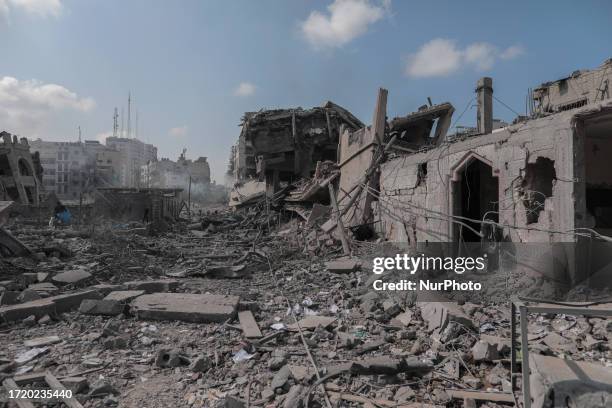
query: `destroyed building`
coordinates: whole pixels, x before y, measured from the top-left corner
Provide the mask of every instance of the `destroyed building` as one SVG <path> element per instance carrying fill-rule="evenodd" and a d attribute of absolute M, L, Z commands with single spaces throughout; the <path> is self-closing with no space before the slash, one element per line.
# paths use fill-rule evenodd
<path fill-rule="evenodd" d="M 93 211 L 95 215 L 105 217 L 109 219 L 125 221 L 156 222 L 161 220 L 172 221 L 176 221 L 179 217 L 183 204 L 181 193 L 183 189 L 139 188 L 108 187 L 110 188 L 100 188 L 96 191 L 94 207 Z"/>
<path fill-rule="evenodd" d="M 448 104 L 426 106 L 413 113 L 386 123 L 386 90 L 380 90 L 372 126 L 355 131 L 345 130 L 341 137 L 340 160 L 339 202 L 345 226 L 354 232 L 369 226 L 386 240 L 413 244 L 431 242 L 454 242 L 459 247 L 462 242 L 479 242 L 487 238 L 487 228 L 492 226 L 499 240 L 517 243 L 551 243 L 580 241 L 580 232 L 594 235 L 608 235 L 612 226 L 612 183 L 608 163 L 612 141 L 612 104 L 606 93 L 600 92 L 607 64 L 594 76 L 580 85 L 592 99 L 573 108 L 559 108 L 568 104 L 565 95 L 549 92 L 546 101 L 548 107 L 556 112 L 541 111 L 503 128 L 493 129 L 492 103 L 493 99 L 492 79 L 483 77 L 476 86 L 478 105 L 477 132 L 459 137 L 448 137 L 447 132 L 453 108 Z M 594 84 L 596 89 L 586 90 L 587 84 Z M 368 178 L 362 174 L 375 168 Z M 541 101 L 541 93 L 534 93 L 534 97 Z M 579 76 L 566 81 L 578 81 Z"/>
<path fill-rule="evenodd" d="M 229 407 L 488 407 L 493 408 L 606 407 L 612 400 L 612 306 L 606 286 L 589 293 L 578 287 L 571 299 L 551 300 L 538 284 L 538 277 L 513 273 L 537 298 L 513 298 L 517 293 L 490 268 L 482 276 L 495 278 L 488 297 L 458 300 L 456 291 L 444 291 L 431 298 L 401 290 L 376 291 L 369 266 L 372 255 L 385 253 L 387 240 L 393 243 L 482 242 L 493 236 L 511 243 L 564 242 L 609 236 L 609 167 L 606 163 L 612 111 L 610 98 L 559 112 L 536 113 L 497 129 L 492 115 L 493 81 L 485 77 L 476 84 L 478 111 L 474 130 L 451 134 L 454 107 L 448 102 L 423 105 L 414 112 L 387 121 L 387 90 L 379 90 L 371 126 L 348 126 L 336 141 L 336 159 L 325 146 L 305 150 L 314 158 L 303 170 L 291 149 L 275 156 L 287 171 L 275 171 L 283 189 L 265 191 L 265 176 L 258 194 L 245 196 L 240 211 L 181 212 L 179 190 L 129 188 L 99 189 L 91 223 L 51 228 L 39 220 L 9 218 L 10 203 L 0 202 L 0 269 L 0 381 L 0 404 L 11 404 L 7 391 L 37 386 L 74 390 L 74 397 L 63 399 L 66 406 Z M 166 232 L 153 236 L 144 227 L 145 219 L 176 219 Z M 285 111 L 279 132 L 287 130 Z M 241 192 L 253 183 L 243 180 Z"/>
<path fill-rule="evenodd" d="M 612 59 L 607 59 L 599 68 L 592 70 L 579 70 L 575 71 L 569 76 L 553 81 L 543 83 L 538 87 L 530 91 L 531 97 L 529 108 L 532 114 L 541 115 L 569 110 L 584 106 L 590 104 L 603 101 L 610 98 L 610 85 L 612 81 Z"/>
<path fill-rule="evenodd" d="M 363 126 L 362 122 L 345 109 L 331 102 L 327 102 L 322 106 L 309 109 L 279 109 L 245 113 L 242 123 L 242 129 L 237 146 L 234 150 L 233 163 L 230 167 L 237 181 L 258 177 L 273 191 L 278 191 L 281 185 L 302 178 L 312 176 L 318 161 L 337 160 L 338 141 L 341 129 L 357 130 Z"/>
<path fill-rule="evenodd" d="M 142 166 L 142 178 L 141 180 L 142 186 L 148 187 L 165 188 L 180 188 L 187 189 L 190 183 L 195 184 L 209 184 L 211 180 L 210 173 L 210 167 L 206 157 L 200 157 L 195 160 L 187 159 L 183 150 L 177 161 L 173 161 L 167 158 L 163 158 L 159 160 L 150 161 L 146 164 Z"/>
<path fill-rule="evenodd" d="M 38 155 L 32 153 L 27 138 L 18 139 L 17 135 L 13 135 L 3 130 L 0 134 L 0 200 L 7 201 L 16 201 L 23 205 L 38 205 L 42 188 L 39 177 L 42 176 L 40 159 Z"/>

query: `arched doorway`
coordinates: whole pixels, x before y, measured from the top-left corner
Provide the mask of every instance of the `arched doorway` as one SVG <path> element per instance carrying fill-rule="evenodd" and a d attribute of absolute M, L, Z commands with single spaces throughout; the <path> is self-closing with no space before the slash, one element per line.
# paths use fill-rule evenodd
<path fill-rule="evenodd" d="M 493 171 L 492 163 L 475 153 L 470 153 L 454 168 L 452 196 L 453 208 L 453 214 L 462 224 L 456 223 L 452 224 L 453 238 L 454 242 L 480 242 L 481 238 L 475 231 L 482 233 L 488 228 L 483 228 L 481 221 L 486 220 L 499 222 L 499 182 Z"/>

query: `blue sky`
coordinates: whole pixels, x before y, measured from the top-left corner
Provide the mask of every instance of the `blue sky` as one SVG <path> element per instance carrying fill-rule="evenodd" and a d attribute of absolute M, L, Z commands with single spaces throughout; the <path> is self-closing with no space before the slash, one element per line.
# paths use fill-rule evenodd
<path fill-rule="evenodd" d="M 243 112 L 275 107 L 316 106 L 329 99 L 343 105 L 366 123 L 370 123 L 378 86 L 389 89 L 388 114 L 390 118 L 416 110 L 430 96 L 435 103 L 449 101 L 455 105 L 457 117 L 473 96 L 476 80 L 483 75 L 493 76 L 495 96 L 519 112 L 524 112 L 526 88 L 567 75 L 576 69 L 595 68 L 612 55 L 612 1 L 569 2 L 433 1 L 361 0 L 291 1 L 265 0 L 191 1 L 137 0 L 121 1 L 35 0 L 0 0 L 0 128 L 22 136 L 52 140 L 77 140 L 77 126 L 81 126 L 84 139 L 101 139 L 112 131 L 113 108 L 127 109 L 127 93 L 131 90 L 134 110 L 139 110 L 139 138 L 158 146 L 161 157 L 176 158 L 184 147 L 189 157 L 208 156 L 215 180 L 222 182 L 230 148 L 239 134 L 238 125 Z M 496 101 L 493 109 L 496 117 L 510 121 L 515 115 Z M 475 108 L 469 108 L 458 125 L 474 125 Z"/>

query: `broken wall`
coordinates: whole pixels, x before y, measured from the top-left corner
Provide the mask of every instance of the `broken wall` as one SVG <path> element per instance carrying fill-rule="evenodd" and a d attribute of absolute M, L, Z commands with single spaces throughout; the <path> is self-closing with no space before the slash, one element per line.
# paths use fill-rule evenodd
<path fill-rule="evenodd" d="M 18 140 L 17 136 L 4 132 L 0 132 L 0 200 L 9 200 L 18 202 L 24 205 L 38 205 L 41 187 L 37 175 L 38 170 L 33 160 L 29 144 L 26 138 L 22 138 Z"/>
<path fill-rule="evenodd" d="M 549 112 L 553 112 L 564 111 L 603 101 L 610 98 L 611 93 L 610 88 L 612 80 L 612 59 L 607 59 L 599 68 L 592 70 L 582 70 L 576 71 L 569 76 L 555 81 L 545 83 L 533 91 L 533 98 L 535 105 L 535 112 L 542 114 Z"/>
<path fill-rule="evenodd" d="M 462 225 L 451 220 L 450 215 L 459 216 L 462 197 L 470 194 L 482 194 L 484 190 L 460 191 L 465 169 L 477 160 L 492 172 L 490 180 L 497 180 L 498 188 L 496 219 L 503 227 L 500 238 L 517 243 L 544 243 L 575 242 L 575 212 L 581 208 L 574 202 L 575 152 L 576 137 L 572 127 L 574 113 L 567 112 L 497 130 L 490 134 L 470 138 L 416 154 L 399 156 L 389 160 L 381 166 L 381 192 L 379 201 L 375 203 L 381 231 L 387 240 L 412 244 L 427 242 L 459 242 Z M 541 254 L 541 245 L 531 253 L 520 253 L 519 256 L 543 273 L 555 273 L 554 254 Z M 574 253 L 561 255 L 569 273 L 573 275 Z M 483 209 L 483 218 L 491 220 L 491 211 Z M 464 219 L 454 219 L 466 223 Z M 521 246 L 522 251 L 529 246 Z M 483 227 L 480 232 L 487 233 Z"/>
<path fill-rule="evenodd" d="M 115 220 L 128 221 L 143 221 L 148 217 L 148 221 L 156 221 L 162 219 L 178 219 L 181 208 L 181 200 L 178 193 L 167 190 L 147 189 L 140 190 L 136 189 L 99 189 L 95 195 L 94 212 L 95 216 L 100 216 Z M 144 214 L 149 214 L 146 218 Z"/>

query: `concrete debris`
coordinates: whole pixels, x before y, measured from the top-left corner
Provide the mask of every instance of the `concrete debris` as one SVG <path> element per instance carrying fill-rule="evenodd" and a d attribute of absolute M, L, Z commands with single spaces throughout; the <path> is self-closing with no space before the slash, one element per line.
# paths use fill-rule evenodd
<path fill-rule="evenodd" d="M 24 346 L 27 347 L 35 348 L 49 345 L 57 343 L 58 343 L 62 340 L 57 336 L 53 335 L 54 336 L 49 336 L 37 338 L 35 338 L 24 341 Z"/>
<path fill-rule="evenodd" d="M 246 338 L 259 338 L 263 337 L 258 325 L 251 311 L 247 310 L 245 311 L 238 312 L 238 317 L 243 331 Z"/>
<path fill-rule="evenodd" d="M 360 262 L 353 260 L 334 260 L 326 263 L 326 267 L 329 272 L 336 273 L 348 273 L 356 271 L 360 266 Z"/>
<path fill-rule="evenodd" d="M 80 284 L 89 280 L 92 276 L 91 274 L 83 270 L 74 270 L 60 273 L 56 275 L 52 279 L 53 281 L 60 284 L 71 284 L 76 285 Z"/>
<path fill-rule="evenodd" d="M 170 293 L 156 293 L 141 296 L 135 299 L 131 305 L 131 310 L 139 319 L 164 320 L 176 320 L 195 323 L 222 322 L 235 315 L 239 301 L 238 296 L 223 296 L 219 295 Z"/>
<path fill-rule="evenodd" d="M 101 299 L 103 300 L 86 299 L 81 302 L 79 309 L 79 312 L 84 314 L 97 315 L 112 316 L 116 316 L 123 313 L 126 307 L 126 305 L 118 301 Z"/>
<path fill-rule="evenodd" d="M 293 331 L 304 330 L 313 330 L 319 327 L 324 328 L 329 326 L 338 319 L 333 317 L 319 316 L 311 316 L 313 315 L 305 317 L 298 322 L 290 325 L 288 325 L 288 329 Z"/>
<path fill-rule="evenodd" d="M 492 80 L 484 78 L 477 83 L 478 126 L 453 135 L 447 134 L 454 109 L 449 103 L 430 103 L 392 121 L 387 119 L 387 89 L 378 91 L 371 125 L 366 126 L 346 110 L 330 102 L 311 109 L 279 109 L 245 113 L 239 140 L 232 153 L 230 172 L 234 182 L 229 208 L 184 202 L 179 188 L 98 188 L 91 204 L 60 203 L 73 215 L 71 224 L 47 225 L 59 200 L 48 197 L 37 213 L 12 216 L 16 206 L 30 199 L 36 180 L 21 178 L 19 187 L 6 192 L 15 205 L 0 204 L 0 381 L 49 373 L 77 394 L 75 398 L 87 408 L 104 406 L 275 407 L 356 406 L 405 408 L 455 406 L 498 408 L 513 403 L 512 393 L 524 386 L 510 371 L 511 312 L 498 293 L 469 297 L 447 290 L 444 298 L 421 292 L 373 290 L 372 281 L 393 276 L 370 273 L 372 257 L 387 253 L 391 244 L 404 245 L 413 256 L 424 243 L 433 254 L 439 243 L 450 243 L 441 253 L 452 254 L 472 242 L 490 251 L 485 270 L 477 276 L 494 281 L 494 292 L 508 284 L 508 276 L 537 288 L 535 280 L 518 272 L 499 277 L 499 244 L 543 242 L 574 242 L 577 236 L 602 239 L 610 219 L 607 135 L 612 107 L 607 99 L 569 108 L 549 86 L 538 89 L 538 100 L 551 105 L 511 126 L 492 120 Z M 562 312 L 527 318 L 533 407 L 610 405 L 612 324 L 602 316 L 578 317 Z M 569 283 L 581 280 L 584 269 L 567 264 L 573 256 L 537 253 L 543 276 L 547 277 L 546 263 L 561 266 Z M 0 144 L 0 183 L 6 174 Z M 440 272 L 417 270 L 432 279 Z M 147 166 L 152 171 L 171 163 Z M 8 402 L 0 393 L 0 406 Z"/>
<path fill-rule="evenodd" d="M 427 302 L 419 303 L 422 318 L 428 323 L 428 330 L 432 332 L 440 332 L 444 330 L 450 322 L 455 322 L 472 329 L 474 325 L 470 317 L 455 303 L 448 301 L 444 301 L 440 302 Z"/>
<path fill-rule="evenodd" d="M 472 357 L 475 362 L 480 362 L 485 361 L 490 362 L 499 358 L 496 345 L 491 344 L 485 341 L 480 340 L 472 347 Z"/>
<path fill-rule="evenodd" d="M 608 367 L 604 367 L 599 364 L 575 361 L 569 361 L 554 357 L 530 354 L 530 368 L 532 372 L 530 377 L 532 402 L 532 408 L 543 408 L 551 406 L 558 407 L 604 407 L 612 405 L 612 370 Z"/>

